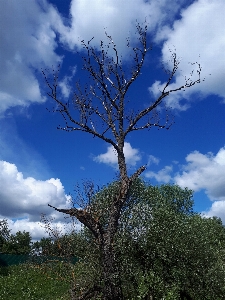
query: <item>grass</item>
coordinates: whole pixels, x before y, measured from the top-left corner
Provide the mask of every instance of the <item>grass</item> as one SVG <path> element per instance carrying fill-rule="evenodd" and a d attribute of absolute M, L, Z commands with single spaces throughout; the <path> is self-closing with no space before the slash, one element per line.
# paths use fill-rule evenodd
<path fill-rule="evenodd" d="M 69 292 L 70 286 L 69 281 L 63 279 L 62 277 L 58 276 L 57 268 L 48 268 L 48 270 L 41 268 L 36 267 L 29 264 L 24 264 L 22 265 L 6 267 L 0 267 L 0 300 L 21 300 L 19 299 L 28 300 L 69 300 L 70 298 Z"/>

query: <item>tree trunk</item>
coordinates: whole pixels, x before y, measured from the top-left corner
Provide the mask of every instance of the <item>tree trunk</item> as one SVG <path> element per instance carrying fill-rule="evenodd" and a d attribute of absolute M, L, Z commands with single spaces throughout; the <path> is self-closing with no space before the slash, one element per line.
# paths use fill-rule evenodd
<path fill-rule="evenodd" d="M 182 290 L 180 292 L 180 299 L 183 300 L 192 300 L 192 298 L 186 291 Z"/>
<path fill-rule="evenodd" d="M 116 255 L 113 247 L 113 243 L 111 238 L 106 235 L 102 242 L 102 257 L 103 275 L 104 285 L 103 290 L 104 300 L 122 300 L 123 298 L 121 283 L 120 277 L 117 260 L 116 259 Z"/>

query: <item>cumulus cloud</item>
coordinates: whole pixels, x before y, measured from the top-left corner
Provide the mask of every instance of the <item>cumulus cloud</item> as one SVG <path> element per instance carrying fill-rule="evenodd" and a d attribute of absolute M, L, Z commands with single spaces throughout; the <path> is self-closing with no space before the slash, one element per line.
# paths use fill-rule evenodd
<path fill-rule="evenodd" d="M 22 231 L 28 232 L 30 233 L 33 240 L 39 240 L 43 237 L 47 237 L 49 236 L 48 233 L 46 233 L 44 226 L 40 226 L 42 225 L 38 222 L 33 222 L 28 219 L 30 218 L 23 218 L 25 219 L 16 220 L 14 221 L 10 219 L 7 219 L 8 224 L 11 231 L 11 234 L 17 234 L 15 233 L 19 231 L 24 232 Z"/>
<path fill-rule="evenodd" d="M 205 0 L 196 1 L 181 12 L 181 18 L 175 21 L 172 28 L 166 26 L 161 28 L 157 35 L 156 42 L 165 41 L 162 51 L 162 59 L 165 63 L 169 61 L 171 57 L 171 53 L 168 48 L 175 47 L 175 51 L 181 58 L 180 68 L 178 69 L 173 82 L 168 86 L 167 90 L 183 85 L 185 82 L 184 76 L 189 77 L 192 70 L 194 70 L 193 79 L 197 79 L 196 70 L 197 66 L 189 63 L 199 62 L 202 68 L 201 75 L 202 80 L 205 76 L 205 81 L 192 87 L 187 89 L 185 92 L 181 91 L 170 95 L 168 99 L 168 105 L 181 110 L 185 110 L 189 107 L 190 103 L 181 104 L 180 100 L 184 99 L 189 101 L 193 101 L 193 93 L 198 93 L 198 98 L 202 98 L 210 94 L 214 94 L 225 99 L 224 74 L 225 76 L 225 54 L 224 50 L 225 46 L 224 30 L 225 24 L 224 14 L 225 8 L 225 2 L 222 0 L 215 1 Z M 165 84 L 157 81 L 150 87 L 149 91 L 156 97 L 161 89 L 162 90 Z M 170 68 L 172 63 L 169 63 Z"/>
<path fill-rule="evenodd" d="M 80 41 L 83 40 L 87 41 L 93 38 L 92 45 L 98 47 L 100 40 L 106 41 L 105 29 L 109 35 L 111 35 L 121 54 L 125 55 L 127 52 L 126 38 L 130 35 L 131 41 L 134 37 L 135 25 L 137 19 L 141 24 L 146 19 L 149 24 L 149 31 L 153 32 L 158 29 L 161 25 L 166 23 L 171 20 L 180 9 L 185 2 L 184 0 L 171 0 L 170 5 L 174 8 L 168 11 L 168 2 L 165 0 L 160 1 L 156 0 L 147 1 L 141 0 L 129 1 L 131 0 L 100 0 L 96 1 L 80 0 L 71 0 L 70 16 L 70 27 L 68 30 L 64 30 L 61 36 L 61 41 L 71 49 L 77 48 L 80 49 Z"/>
<path fill-rule="evenodd" d="M 132 1 L 128 0 L 101 0 L 95 1 L 81 0 L 71 0 L 69 20 L 62 17 L 54 6 L 48 3 L 47 0 L 35 1 L 25 0 L 21 2 L 16 1 L 12 4 L 7 1 L 1 1 L 0 24 L 1 55 L 0 66 L 3 71 L 0 76 L 0 94 L 1 98 L 0 113 L 6 111 L 9 107 L 18 106 L 27 106 L 33 102 L 44 102 L 45 98 L 41 93 L 38 78 L 34 70 L 53 66 L 64 59 L 56 53 L 59 41 L 70 50 L 76 49 L 81 50 L 81 40 L 89 41 L 94 35 L 92 45 L 98 47 L 100 40 L 105 40 L 105 29 L 113 38 L 119 49 L 120 53 L 126 57 L 127 52 L 126 37 L 130 36 L 132 42 L 136 40 L 134 33 L 136 20 L 143 22 L 145 18 L 149 24 L 149 32 L 155 36 L 155 42 L 159 43 L 165 41 L 162 52 L 162 60 L 166 62 L 170 59 L 170 52 L 167 48 L 175 46 L 178 56 L 182 57 L 181 65 L 175 77 L 175 82 L 171 83 L 170 88 L 184 84 L 184 76 L 189 76 L 194 66 L 187 63 L 198 61 L 202 68 L 202 78 L 206 76 L 206 81 L 187 90 L 186 93 L 178 92 L 168 98 L 168 105 L 183 111 L 189 107 L 187 103 L 181 104 L 180 99 L 192 100 L 191 94 L 198 92 L 202 97 L 209 94 L 216 94 L 224 99 L 225 93 L 222 74 L 225 74 L 224 55 L 223 49 L 225 45 L 223 29 L 225 24 L 223 13 L 225 6 L 224 0 L 213 1 L 207 0 L 196 1 L 189 5 L 193 1 L 175 0 L 170 1 L 172 9 L 168 10 L 168 1 L 164 0 L 160 1 L 156 0 L 147 1 L 141 0 Z M 70 93 L 69 77 L 65 77 L 60 83 L 62 94 L 67 98 Z M 157 81 L 149 88 L 155 97 L 163 87 L 163 83 Z M 175 16 L 180 13 L 181 17 L 172 24 Z M 215 14 L 217 18 L 210 18 Z"/>
<path fill-rule="evenodd" d="M 41 214 L 44 214 L 48 217 L 54 218 L 53 224 L 62 228 L 65 223 L 64 215 L 57 212 L 48 206 L 48 203 L 59 208 L 66 208 L 70 207 L 70 197 L 65 194 L 64 188 L 60 180 L 52 178 L 44 181 L 29 177 L 24 178 L 23 173 L 18 171 L 16 165 L 5 161 L 0 161 L 0 192 L 1 208 L 0 213 L 1 219 L 5 218 L 9 219 L 10 226 L 13 232 L 22 231 L 30 231 L 33 238 L 41 237 L 44 232 L 44 229 L 40 227 L 39 223 Z M 14 221 L 10 220 L 11 219 L 15 219 Z"/>
<path fill-rule="evenodd" d="M 52 178 L 46 181 L 38 180 L 32 177 L 24 178 L 23 174 L 19 172 L 15 164 L 9 163 L 5 161 L 0 161 L 0 186 L 1 208 L 1 214 L 7 217 L 15 218 L 23 216 L 29 216 L 31 220 L 37 220 L 41 213 L 49 213 L 50 210 L 47 206 L 48 202 L 55 206 L 61 206 L 66 204 L 68 199 L 66 197 L 63 186 L 60 180 Z"/>
<path fill-rule="evenodd" d="M 129 35 L 131 42 L 136 41 L 135 30 L 136 19 L 141 23 L 146 19 L 149 24 L 149 32 L 153 33 L 157 32 L 162 26 L 167 24 L 172 21 L 175 15 L 179 12 L 183 5 L 187 5 L 187 1 L 183 0 L 171 0 L 172 10 L 168 10 L 168 4 L 166 0 L 159 1 L 155 0 L 148 1 L 140 0 L 133 1 L 127 0 L 122 1 L 118 0 L 100 0 L 96 1 L 80 0 L 72 0 L 70 7 L 70 15 L 67 19 L 62 17 L 54 6 L 45 0 L 35 1 L 25 0 L 21 2 L 15 1 L 16 2 L 1 1 L 0 22 L 0 38 L 1 42 L 0 57 L 0 66 L 2 71 L 0 77 L 0 95 L 1 99 L 0 108 L 1 115 L 11 107 L 18 106 L 26 107 L 34 102 L 42 103 L 47 99 L 42 95 L 37 70 L 54 66 L 63 60 L 56 52 L 59 42 L 70 50 L 76 49 L 81 50 L 81 40 L 89 41 L 94 35 L 94 38 L 92 45 L 98 47 L 101 39 L 106 41 L 105 30 L 112 36 L 120 52 L 126 58 L 128 49 L 126 43 L 126 39 Z M 63 96 L 68 97 L 70 93 L 70 77 L 65 77 L 59 84 Z"/>
<path fill-rule="evenodd" d="M 49 67 L 61 61 L 61 57 L 55 53 L 57 46 L 55 30 L 62 30 L 63 24 L 61 19 L 55 8 L 47 3 L 46 0 L 39 1 L 33 1 L 25 0 L 21 2 L 1 1 L 0 20 L 0 38 L 1 42 L 0 57 L 0 67 L 2 71 L 0 75 L 0 112 L 1 114 L 10 107 L 17 106 L 26 106 L 33 102 L 37 102 L 41 103 L 45 101 L 45 97 L 42 96 L 38 80 L 35 71 L 39 70 L 43 67 Z"/>
<path fill-rule="evenodd" d="M 107 146 L 107 152 L 103 154 L 101 154 L 93 158 L 93 160 L 100 163 L 104 163 L 109 165 L 117 169 L 118 167 L 118 163 L 117 154 L 113 146 L 109 146 L 108 148 Z M 124 153 L 126 161 L 126 162 L 128 165 L 129 166 L 135 166 L 138 161 L 141 160 L 141 156 L 138 149 L 132 148 L 130 144 L 131 143 L 125 142 L 124 145 Z"/>
<path fill-rule="evenodd" d="M 224 225 L 225 223 L 225 201 L 216 201 L 212 203 L 212 205 L 209 210 L 205 211 L 202 212 L 202 215 L 206 217 L 211 217 L 216 216 L 220 218 L 221 218 L 221 219 Z"/>
<path fill-rule="evenodd" d="M 38 222 L 30 221 L 30 219 L 29 218 L 25 218 L 16 220 L 8 219 L 6 217 L 9 227 L 10 231 L 11 229 L 11 234 L 16 234 L 16 232 L 21 231 L 29 232 L 31 235 L 33 241 L 38 240 L 39 240 L 43 237 L 49 237 L 49 232 L 47 231 L 46 230 L 43 222 Z M 58 219 L 57 221 L 53 220 L 51 224 L 51 229 L 56 230 L 60 234 L 65 234 L 75 229 L 80 231 L 81 225 L 80 223 L 75 224 L 75 226 L 70 223 L 70 224 L 65 222 L 65 220 L 59 221 Z"/>
<path fill-rule="evenodd" d="M 187 187 L 196 191 L 204 189 L 211 200 L 216 200 L 225 201 L 225 186 L 224 182 L 225 174 L 225 147 L 222 147 L 215 156 L 211 153 L 203 154 L 197 151 L 188 154 L 186 158 L 187 164 L 183 166 L 183 170 L 181 174 L 177 174 L 174 179 L 175 179 L 176 183 L 182 187 Z"/>
<path fill-rule="evenodd" d="M 154 178 L 159 182 L 164 183 L 168 183 L 172 179 L 171 172 L 173 171 L 173 167 L 171 166 L 165 166 L 163 169 L 157 172 L 149 171 L 145 173 L 145 176 L 148 178 Z"/>
<path fill-rule="evenodd" d="M 180 172 L 177 172 L 174 176 L 173 171 L 173 166 L 166 166 L 162 169 L 157 172 L 150 171 L 145 173 L 146 178 L 155 178 L 159 182 L 168 183 L 172 181 L 176 184 L 183 188 L 187 187 L 195 192 L 203 190 L 211 201 L 213 201 L 211 207 L 207 210 L 201 213 L 207 217 L 217 216 L 221 218 L 224 224 L 225 224 L 225 164 L 225 147 L 223 147 L 215 154 L 211 153 L 203 154 L 198 151 L 194 151 L 186 156 L 186 164 L 180 166 Z"/>
<path fill-rule="evenodd" d="M 173 171 L 173 165 L 167 166 L 157 172 L 149 171 L 145 173 L 145 176 L 149 178 L 155 178 L 158 182 L 162 182 L 167 183 L 173 180 L 177 184 L 183 188 L 188 187 L 196 192 L 201 190 L 205 190 L 207 195 L 210 200 L 217 201 L 225 201 L 225 186 L 224 182 L 225 174 L 225 146 L 218 151 L 216 155 L 210 152 L 206 154 L 203 154 L 198 151 L 194 151 L 188 154 L 185 159 L 187 163 L 178 167 L 180 167 L 180 172 L 177 172 L 174 176 Z"/>

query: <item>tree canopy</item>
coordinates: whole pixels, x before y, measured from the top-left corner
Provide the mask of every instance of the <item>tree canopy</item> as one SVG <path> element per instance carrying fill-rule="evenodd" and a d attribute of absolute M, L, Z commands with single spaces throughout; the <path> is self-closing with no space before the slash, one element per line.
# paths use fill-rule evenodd
<path fill-rule="evenodd" d="M 224 299 L 225 289 L 224 281 L 225 277 L 224 265 L 225 235 L 225 230 L 220 219 L 216 218 L 204 218 L 193 211 L 193 192 L 187 188 L 183 189 L 175 185 L 152 186 L 139 177 L 132 184 L 126 208 L 122 209 L 118 230 L 115 241 L 116 257 L 119 262 L 119 271 L 123 292 L 125 299 L 146 299 L 151 296 L 155 299 L 209 299 Z M 102 280 L 101 257 L 98 242 L 94 237 L 89 229 L 84 228 L 81 234 L 83 238 L 82 250 L 77 247 L 77 253 L 81 258 L 77 265 L 76 283 L 82 289 L 89 289 L 99 285 Z M 120 183 L 116 181 L 97 192 L 90 203 L 92 211 L 101 212 L 98 216 L 107 229 L 109 221 L 109 209 L 114 194 L 116 194 Z"/>
<path fill-rule="evenodd" d="M 11 235 L 9 239 L 6 243 L 3 244 L 2 251 L 3 253 L 12 254 L 29 254 L 31 250 L 31 236 L 29 232 L 25 232 L 17 231 L 15 235 Z"/>

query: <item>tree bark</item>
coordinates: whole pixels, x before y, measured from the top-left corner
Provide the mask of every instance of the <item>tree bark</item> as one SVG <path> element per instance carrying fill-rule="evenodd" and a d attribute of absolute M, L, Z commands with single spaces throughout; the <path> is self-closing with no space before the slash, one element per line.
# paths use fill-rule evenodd
<path fill-rule="evenodd" d="M 116 259 L 115 254 L 112 243 L 106 239 L 103 243 L 102 255 L 103 275 L 104 285 L 103 290 L 104 300 L 111 300 L 115 299 L 122 300 L 123 298 L 122 289 L 121 287 L 120 276 Z"/>

